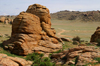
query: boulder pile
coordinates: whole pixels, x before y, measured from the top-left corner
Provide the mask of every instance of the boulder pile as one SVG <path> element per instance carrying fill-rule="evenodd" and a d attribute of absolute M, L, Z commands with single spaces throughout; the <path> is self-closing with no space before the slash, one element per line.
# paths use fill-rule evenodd
<path fill-rule="evenodd" d="M 69 65 L 73 64 L 74 65 L 81 66 L 85 65 L 89 63 L 95 63 L 99 62 L 94 59 L 100 57 L 100 49 L 98 48 L 93 47 L 95 46 L 77 46 L 79 47 L 72 48 L 67 51 L 64 51 L 59 53 L 55 53 L 51 55 L 52 62 L 57 62 L 55 63 L 59 65 L 60 64 L 65 64 Z"/>
<path fill-rule="evenodd" d="M 57 41 L 60 39 L 55 36 L 56 32 L 53 27 L 52 29 L 51 27 L 51 23 L 50 19 L 51 20 L 50 16 L 49 9 L 44 6 L 43 6 L 39 4 L 32 4 L 34 5 L 30 5 L 26 11 L 27 12 L 21 12 L 14 20 L 12 25 L 12 29 L 11 38 L 8 40 L 3 42 L 3 44 L 4 48 L 9 50 L 13 53 L 21 55 L 27 55 L 27 54 L 35 52 L 40 53 L 47 54 L 48 56 L 48 54 L 59 50 L 62 49 L 62 44 Z"/>
<path fill-rule="evenodd" d="M 13 19 L 8 18 L 4 17 L 1 17 L 0 20 L 1 23 L 8 24 L 12 24 L 13 20 Z"/>

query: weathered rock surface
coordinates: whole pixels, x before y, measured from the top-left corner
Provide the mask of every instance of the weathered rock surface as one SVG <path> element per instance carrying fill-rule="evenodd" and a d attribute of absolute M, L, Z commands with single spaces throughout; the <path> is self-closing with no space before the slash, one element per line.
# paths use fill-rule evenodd
<path fill-rule="evenodd" d="M 33 14 L 39 17 L 41 22 L 45 22 L 46 24 L 50 25 L 51 28 L 51 19 L 49 9 L 44 6 L 43 6 L 39 4 L 32 4 L 34 5 L 30 5 L 27 10 L 26 12 Z"/>
<path fill-rule="evenodd" d="M 97 27 L 96 31 L 94 33 L 91 37 L 90 42 L 96 42 L 100 41 L 100 27 Z"/>
<path fill-rule="evenodd" d="M 68 65 L 73 64 L 74 64 L 78 66 L 80 66 L 84 65 L 88 63 L 94 63 L 99 62 L 93 59 L 99 57 L 100 57 L 100 49 L 98 48 L 93 47 L 95 46 L 77 46 L 79 47 L 69 49 L 68 51 L 64 51 L 60 53 L 55 53 L 52 55 L 51 56 L 52 61 L 56 62 L 56 64 L 60 64 L 58 63 L 65 64 L 70 64 Z"/>
<path fill-rule="evenodd" d="M 50 14 L 48 9 L 47 8 L 43 6 L 38 4 L 34 4 L 34 5 L 29 6 L 28 10 L 25 12 L 21 12 L 14 20 L 12 26 L 12 31 L 11 38 L 8 40 L 3 42 L 3 44 L 4 48 L 9 50 L 13 53 L 21 55 L 27 55 L 27 54 L 35 52 L 47 54 L 50 53 L 60 50 L 62 47 L 62 43 L 61 45 L 58 41 L 59 37 L 58 39 L 55 35 L 56 34 L 55 30 L 51 28 Z"/>
<path fill-rule="evenodd" d="M 32 64 L 32 62 L 31 61 L 27 61 L 24 59 L 16 57 L 12 57 L 8 56 L 5 54 L 0 54 L 0 66 L 31 66 Z"/>

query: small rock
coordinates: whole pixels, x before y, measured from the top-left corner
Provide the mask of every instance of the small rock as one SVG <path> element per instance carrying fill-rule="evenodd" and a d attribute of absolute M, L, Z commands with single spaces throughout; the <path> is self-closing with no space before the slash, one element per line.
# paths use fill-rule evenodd
<path fill-rule="evenodd" d="M 69 60 L 68 65 L 75 64 L 75 62 L 71 61 L 70 62 Z"/>
<path fill-rule="evenodd" d="M 68 38 L 60 38 L 64 41 L 70 42 L 72 41 Z"/>
<path fill-rule="evenodd" d="M 73 42 L 74 45 L 78 45 L 81 44 L 77 41 L 73 41 Z"/>

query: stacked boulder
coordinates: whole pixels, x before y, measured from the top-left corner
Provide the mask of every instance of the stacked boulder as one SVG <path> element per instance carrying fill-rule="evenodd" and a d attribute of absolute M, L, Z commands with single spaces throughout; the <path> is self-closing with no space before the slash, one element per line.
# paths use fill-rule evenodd
<path fill-rule="evenodd" d="M 3 42 L 3 44 L 4 48 L 9 50 L 13 53 L 21 55 L 27 55 L 27 54 L 35 52 L 40 53 L 47 54 L 48 56 L 48 54 L 59 50 L 62 49 L 62 44 L 57 41 L 60 39 L 55 36 L 56 32 L 52 27 L 51 29 L 51 23 L 50 19 L 51 20 L 50 16 L 49 9 L 44 6 L 43 6 L 39 4 L 32 4 L 34 5 L 30 5 L 27 10 L 26 12 L 21 12 L 14 20 L 12 26 L 12 31 L 11 38 L 8 40 Z"/>

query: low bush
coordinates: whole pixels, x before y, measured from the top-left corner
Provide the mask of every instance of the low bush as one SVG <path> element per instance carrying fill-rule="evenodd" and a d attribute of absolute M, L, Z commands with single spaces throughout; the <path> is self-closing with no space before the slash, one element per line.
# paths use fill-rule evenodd
<path fill-rule="evenodd" d="M 100 39 L 97 39 L 97 43 L 99 44 L 96 45 L 100 46 Z"/>
<path fill-rule="evenodd" d="M 100 57 L 98 57 L 96 58 L 93 59 L 98 61 L 99 64 L 100 62 Z"/>
<path fill-rule="evenodd" d="M 75 37 L 71 40 L 76 41 L 80 42 L 80 37 L 78 36 Z"/>
<path fill-rule="evenodd" d="M 31 65 L 36 66 L 56 66 L 55 63 L 52 63 L 50 58 L 46 57 L 43 58 L 43 54 L 34 53 L 32 54 L 28 54 L 26 58 L 26 60 L 29 60 L 33 61 L 33 64 Z"/>

